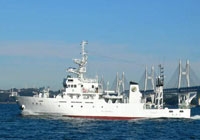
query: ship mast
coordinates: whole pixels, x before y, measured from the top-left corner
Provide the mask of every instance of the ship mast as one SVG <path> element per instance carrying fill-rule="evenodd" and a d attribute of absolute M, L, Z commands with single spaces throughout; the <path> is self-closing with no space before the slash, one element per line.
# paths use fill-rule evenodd
<path fill-rule="evenodd" d="M 163 108 L 163 93 L 164 79 L 164 66 L 163 68 L 160 64 L 159 67 L 159 69 L 160 73 L 156 80 L 156 84 L 155 95 L 155 102 L 156 108 L 161 109 Z"/>
<path fill-rule="evenodd" d="M 84 78 L 84 73 L 86 73 L 86 68 L 87 60 L 88 56 L 87 58 L 87 53 L 85 51 L 85 45 L 89 43 L 88 42 L 83 40 L 80 45 L 81 45 L 82 49 L 81 56 L 82 54 L 82 58 L 80 59 L 76 59 L 72 60 L 74 61 L 74 63 L 78 64 L 79 67 L 77 69 L 73 68 L 68 68 L 68 70 L 66 71 L 73 73 L 77 75 L 77 77 L 81 79 L 82 81 Z"/>

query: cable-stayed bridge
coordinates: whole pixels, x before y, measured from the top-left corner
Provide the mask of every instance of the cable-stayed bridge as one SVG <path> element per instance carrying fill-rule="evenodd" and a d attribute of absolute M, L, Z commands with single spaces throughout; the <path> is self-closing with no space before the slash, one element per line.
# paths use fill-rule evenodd
<path fill-rule="evenodd" d="M 164 94 L 178 94 L 179 100 L 180 103 L 182 99 L 185 100 L 189 99 L 192 95 L 193 97 L 197 95 L 197 99 L 200 99 L 200 80 L 197 76 L 194 71 L 191 67 L 189 62 L 187 59 L 185 67 L 182 64 L 180 60 L 179 63 L 179 64 L 171 79 L 166 83 L 168 84 L 164 84 Z M 154 68 L 153 66 L 149 72 L 146 66 L 146 68 L 145 71 L 139 83 L 140 84 L 141 92 L 145 94 L 149 94 L 154 92 L 155 86 L 156 73 L 155 72 Z M 197 101 L 200 103 L 200 100 Z"/>

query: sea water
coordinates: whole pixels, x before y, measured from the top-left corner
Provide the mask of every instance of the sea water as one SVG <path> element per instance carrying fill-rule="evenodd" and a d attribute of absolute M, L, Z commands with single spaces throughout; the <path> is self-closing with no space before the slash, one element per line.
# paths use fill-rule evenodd
<path fill-rule="evenodd" d="M 179 140 L 200 140 L 200 108 L 195 108 L 193 111 L 194 116 L 190 119 L 148 119 L 125 121 L 118 121 L 86 119 L 79 119 L 63 117 L 41 116 L 24 116 L 20 115 L 20 110 L 16 104 L 0 104 L 0 140 L 142 140 L 155 140 L 153 139 L 160 140 L 174 140 L 172 139 Z"/>

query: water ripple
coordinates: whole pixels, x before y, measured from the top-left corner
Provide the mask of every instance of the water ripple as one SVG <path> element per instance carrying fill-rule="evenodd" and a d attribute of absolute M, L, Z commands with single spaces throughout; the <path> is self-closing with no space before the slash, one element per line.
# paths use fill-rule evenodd
<path fill-rule="evenodd" d="M 102 120 L 86 119 L 68 118 L 48 116 L 21 116 L 19 110 L 15 104 L 0 104 L 0 119 L 1 123 L 0 128 L 0 140 L 20 140 L 24 139 L 29 140 L 64 140 L 80 140 L 78 139 L 87 140 L 135 140 L 142 139 L 155 140 L 153 139 L 162 140 L 175 139 L 179 140 L 186 139 L 192 139 L 196 140 L 200 138 L 200 116 L 195 116 L 190 119 L 146 119 L 142 120 L 120 121 L 112 121 Z"/>

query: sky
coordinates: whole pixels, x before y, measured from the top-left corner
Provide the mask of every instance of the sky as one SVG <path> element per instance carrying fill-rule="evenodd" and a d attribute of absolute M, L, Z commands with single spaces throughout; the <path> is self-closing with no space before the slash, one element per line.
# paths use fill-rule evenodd
<path fill-rule="evenodd" d="M 36 0 L 32 1 L 28 0 L 0 0 L 0 89 L 23 88 L 48 86 L 53 90 L 57 90 L 62 88 L 62 79 L 67 76 L 66 69 L 75 66 L 71 59 L 80 57 L 81 48 L 80 43 L 83 40 L 87 40 L 89 44 L 85 47 L 88 53 L 88 58 L 87 77 L 94 77 L 96 75 L 103 76 L 104 81 L 113 81 L 118 71 L 120 76 L 124 72 L 127 80 L 138 81 L 141 79 L 146 67 L 150 70 L 153 65 L 157 71 L 157 65 L 162 64 L 165 68 L 166 80 L 170 80 L 178 65 L 180 59 L 185 66 L 186 60 L 190 61 L 191 66 L 197 74 L 200 72 L 200 15 L 199 0 L 108 0 L 75 0 L 71 1 L 67 0 L 50 0 L 46 1 Z"/>

